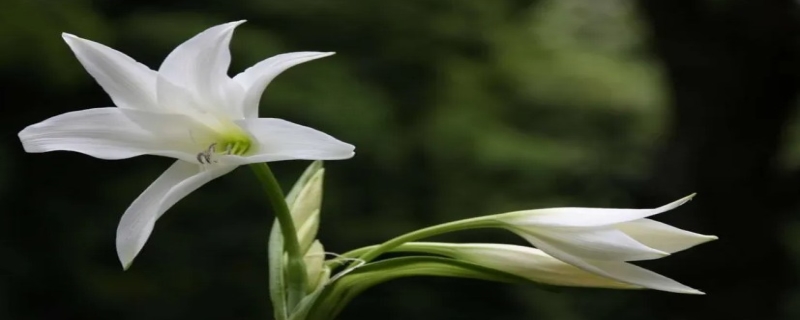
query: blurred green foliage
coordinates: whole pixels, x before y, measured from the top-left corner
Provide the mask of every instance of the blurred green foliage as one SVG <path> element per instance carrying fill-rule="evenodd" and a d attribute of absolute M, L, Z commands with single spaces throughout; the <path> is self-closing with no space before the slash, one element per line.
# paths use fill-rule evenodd
<path fill-rule="evenodd" d="M 15 133 L 25 126 L 67 111 L 106 106 L 111 102 L 80 65 L 58 35 L 64 31 L 114 47 L 153 68 L 179 43 L 211 25 L 242 19 L 249 20 L 237 29 L 232 44 L 232 75 L 270 55 L 299 50 L 336 51 L 337 55 L 292 68 L 272 82 L 262 99 L 261 116 L 282 118 L 319 129 L 357 146 L 353 160 L 328 162 L 321 237 L 328 251 L 343 252 L 434 223 L 510 210 L 551 206 L 632 206 L 629 191 L 650 174 L 652 158 L 664 134 L 667 100 L 659 61 L 644 47 L 647 34 L 631 1 L 550 0 L 464 1 L 432 0 L 380 1 L 367 0 L 219 1 L 4 0 L 0 16 L 0 71 L 4 123 L 0 167 L 0 193 L 6 208 L 0 219 L 0 275 L 0 319 L 166 319 L 193 318 L 264 319 L 271 313 L 268 306 L 265 241 L 272 217 L 249 170 L 239 170 L 212 183 L 183 200 L 162 218 L 150 240 L 130 271 L 122 272 L 113 248 L 116 223 L 128 204 L 167 167 L 169 160 L 149 157 L 109 162 L 69 153 L 23 154 Z M 343 319 L 379 316 L 386 319 L 642 319 L 650 314 L 647 305 L 631 301 L 639 292 L 564 289 L 561 294 L 505 285 L 445 279 L 409 279 L 374 288 L 345 311 Z M 506 233 L 478 231 L 451 236 L 442 240 L 520 242 Z M 307 162 L 289 162 L 272 165 L 285 186 L 290 186 Z"/>

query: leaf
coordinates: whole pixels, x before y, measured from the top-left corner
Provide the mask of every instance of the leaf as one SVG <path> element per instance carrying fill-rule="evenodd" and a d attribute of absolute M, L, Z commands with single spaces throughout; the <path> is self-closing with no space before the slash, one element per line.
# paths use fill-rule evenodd
<path fill-rule="evenodd" d="M 341 312 L 346 305 L 359 294 L 370 287 L 398 278 L 416 276 L 433 276 L 467 278 L 509 283 L 532 283 L 530 280 L 508 273 L 453 259 L 427 256 L 412 256 L 384 260 L 368 264 L 354 270 L 345 276 L 328 285 L 311 310 L 307 319 L 332 319 Z"/>
<path fill-rule="evenodd" d="M 270 298 L 273 305 L 275 320 L 284 320 L 288 319 L 285 280 L 283 254 L 284 250 L 283 245 L 283 237 L 280 228 L 279 222 L 275 218 L 269 238 L 268 249 L 269 287 L 270 291 Z"/>

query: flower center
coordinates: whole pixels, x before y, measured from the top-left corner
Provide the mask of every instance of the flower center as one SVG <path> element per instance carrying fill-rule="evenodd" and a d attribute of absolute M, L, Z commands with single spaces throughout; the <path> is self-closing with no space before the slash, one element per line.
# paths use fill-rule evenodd
<path fill-rule="evenodd" d="M 253 149 L 254 145 L 250 136 L 240 128 L 238 126 L 230 128 L 226 128 L 225 133 L 217 136 L 216 140 L 210 143 L 206 149 L 197 154 L 197 161 L 201 164 L 207 164 L 216 163 L 217 161 L 213 159 L 214 155 L 234 155 L 241 156 L 246 154 Z"/>

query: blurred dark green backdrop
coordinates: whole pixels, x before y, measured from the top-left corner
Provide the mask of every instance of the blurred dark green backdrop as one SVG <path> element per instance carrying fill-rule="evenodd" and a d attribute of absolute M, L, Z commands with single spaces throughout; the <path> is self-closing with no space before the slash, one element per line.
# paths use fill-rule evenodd
<path fill-rule="evenodd" d="M 568 289 L 553 293 L 532 288 L 462 280 L 425 278 L 401 280 L 373 288 L 347 308 L 341 319 L 753 319 L 800 319 L 800 289 L 796 280 L 800 255 L 800 129 L 794 116 L 798 85 L 798 6 L 791 0 L 386 0 L 259 0 L 221 1 L 3 0 L 0 4 L 0 98 L 2 102 L 0 155 L 0 319 L 269 319 L 265 243 L 272 216 L 250 171 L 242 168 L 193 193 L 166 214 L 130 271 L 123 272 L 114 253 L 114 233 L 123 210 L 171 163 L 166 158 L 144 157 L 121 161 L 105 161 L 74 153 L 24 154 L 15 134 L 26 126 L 64 112 L 111 105 L 110 99 L 83 69 L 59 36 L 64 31 L 109 45 L 156 69 L 172 48 L 203 29 L 223 22 L 247 19 L 234 35 L 232 75 L 273 54 L 300 50 L 337 51 L 335 56 L 294 67 L 276 79 L 263 96 L 261 116 L 282 118 L 319 129 L 358 146 L 353 160 L 328 162 L 321 239 L 329 251 L 342 252 L 421 227 L 450 220 L 519 209 L 558 206 L 655 207 L 696 191 L 696 201 L 656 219 L 698 232 L 719 235 L 720 240 L 645 266 L 708 293 L 704 297 L 657 292 Z M 522 242 L 504 232 L 467 232 L 439 240 Z M 273 167 L 288 188 L 309 162 L 274 163 Z"/>

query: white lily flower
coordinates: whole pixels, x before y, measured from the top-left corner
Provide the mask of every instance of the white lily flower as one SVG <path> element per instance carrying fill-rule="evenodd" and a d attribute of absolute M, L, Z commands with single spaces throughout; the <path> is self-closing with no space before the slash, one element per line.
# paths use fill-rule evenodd
<path fill-rule="evenodd" d="M 562 286 L 607 288 L 618 289 L 653 289 L 672 292 L 690 294 L 701 294 L 703 293 L 658 274 L 626 262 L 603 262 L 606 268 L 617 270 L 627 275 L 625 282 L 586 271 L 557 259 L 538 249 L 524 246 L 503 244 L 473 243 L 460 244 L 425 242 L 410 242 L 399 247 L 394 251 L 408 251 L 438 254 L 516 275 L 539 283 Z"/>
<path fill-rule="evenodd" d="M 264 89 L 278 74 L 295 65 L 334 54 L 319 52 L 297 52 L 278 55 L 260 62 L 232 78 L 227 75 L 231 57 L 228 47 L 234 28 L 244 21 L 237 21 L 209 28 L 180 45 L 169 54 L 156 72 L 124 54 L 101 44 L 66 33 L 62 36 L 80 62 L 110 96 L 116 107 L 89 109 L 62 114 L 25 128 L 19 134 L 25 151 L 33 153 L 61 150 L 78 152 L 102 159 L 123 159 L 148 154 L 179 159 L 135 200 L 122 216 L 117 232 L 116 248 L 122 265 L 127 269 L 146 242 L 158 218 L 175 203 L 204 184 L 245 164 L 294 159 L 318 159 L 322 160 L 345 159 L 353 156 L 354 147 L 317 130 L 275 118 L 258 118 L 258 105 Z"/>
<path fill-rule="evenodd" d="M 691 195 L 656 209 L 558 208 L 521 211 L 492 216 L 504 227 L 516 233 L 541 250 L 554 257 L 588 272 L 631 284 L 654 289 L 687 293 L 702 293 L 693 289 L 686 291 L 682 289 L 676 290 L 676 282 L 668 283 L 662 280 L 670 280 L 648 271 L 622 262 L 655 259 L 716 239 L 718 237 L 693 233 L 645 218 L 650 216 L 671 210 L 689 201 L 695 195 Z"/>

